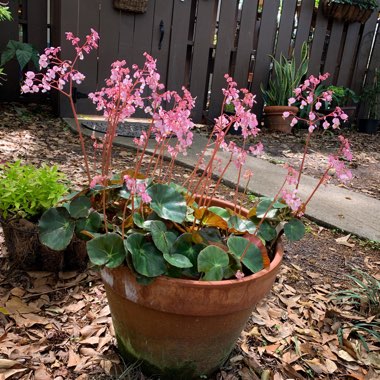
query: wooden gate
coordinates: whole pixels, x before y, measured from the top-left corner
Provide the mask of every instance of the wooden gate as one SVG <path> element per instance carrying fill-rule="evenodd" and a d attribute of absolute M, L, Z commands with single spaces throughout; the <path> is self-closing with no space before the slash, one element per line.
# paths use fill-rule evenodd
<path fill-rule="evenodd" d="M 79 63 L 79 69 L 86 75 L 86 79 L 78 88 L 77 108 L 79 113 L 94 114 L 94 106 L 83 96 L 102 87 L 109 72 L 110 64 L 116 59 L 126 59 L 128 64 L 143 62 L 143 52 L 147 52 L 157 59 L 162 80 L 168 89 L 179 90 L 184 84 L 197 99 L 193 117 L 196 122 L 211 120 L 220 113 L 222 98 L 221 89 L 225 86 L 224 73 L 230 73 L 241 87 L 247 87 L 257 95 L 256 113 L 260 116 L 263 104 L 259 84 L 266 86 L 271 74 L 271 55 L 277 58 L 282 53 L 289 57 L 293 52 L 298 58 L 303 41 L 307 41 L 310 48 L 309 74 L 316 75 L 321 72 L 331 72 L 329 83 L 349 87 L 360 93 L 365 78 L 370 79 L 375 67 L 380 66 L 379 57 L 380 45 L 377 10 L 365 24 L 355 23 L 350 24 L 327 19 L 315 0 L 148 0 L 147 13 L 135 14 L 114 9 L 112 0 L 22 0 L 27 10 L 26 15 L 21 21 L 27 24 L 25 42 L 38 41 L 37 48 L 42 49 L 46 40 L 46 21 L 42 20 L 47 7 L 46 3 L 51 3 L 51 38 L 53 46 L 62 46 L 65 58 L 70 55 L 72 48 L 65 38 L 65 32 L 71 31 L 83 38 L 92 27 L 98 31 L 101 38 L 98 51 Z M 0 50 L 11 35 L 17 35 L 17 21 L 13 23 L 1 23 L 0 27 L 12 25 L 12 32 L 0 33 Z M 63 98 L 58 103 L 62 117 L 70 114 L 67 103 Z M 11 73 L 8 66 L 9 83 L 18 82 L 19 74 L 17 70 Z M 16 11 L 19 0 L 10 0 L 10 6 Z M 45 41 L 41 33 L 45 29 Z M 4 95 L 4 88 L 0 88 L 0 93 Z"/>

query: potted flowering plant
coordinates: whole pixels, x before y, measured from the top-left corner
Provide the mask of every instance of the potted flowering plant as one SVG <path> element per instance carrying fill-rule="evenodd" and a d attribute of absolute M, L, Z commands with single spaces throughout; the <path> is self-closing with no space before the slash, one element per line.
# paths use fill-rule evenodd
<path fill-rule="evenodd" d="M 288 239 L 297 240 L 303 236 L 304 228 L 300 218 L 316 189 L 304 203 L 296 196 L 304 161 L 299 172 L 288 166 L 288 174 L 275 198 L 262 198 L 248 210 L 241 205 L 246 193 L 239 188 L 240 180 L 251 181 L 252 172 L 244 172 L 244 164 L 248 154 L 258 154 L 262 149 L 260 142 L 248 148 L 248 139 L 256 137 L 259 132 L 256 115 L 252 111 L 254 96 L 244 89 L 238 90 L 235 82 L 227 74 L 223 105 L 234 104 L 235 114 L 227 117 L 223 114 L 217 118 L 206 147 L 199 157 L 190 176 L 181 184 L 173 183 L 172 172 L 176 157 L 190 149 L 193 139 L 191 113 L 195 101 L 184 87 L 183 95 L 163 89 L 154 58 L 145 53 L 145 66 L 128 68 L 124 60 L 114 62 L 104 88 L 89 95 L 99 111 L 103 111 L 109 128 L 100 142 L 94 137 L 94 148 L 101 160 L 90 167 L 78 118 L 71 98 L 73 81 L 81 82 L 84 76 L 75 69 L 76 61 L 97 47 L 98 35 L 93 29 L 83 44 L 71 33 L 66 34 L 77 52 L 72 62 L 58 58 L 59 48 L 48 48 L 40 58 L 40 63 L 47 73 L 29 73 L 21 91 L 25 93 L 56 89 L 69 98 L 83 151 L 89 185 L 64 204 L 46 211 L 40 220 L 40 240 L 53 249 L 65 246 L 76 229 L 88 236 L 87 249 L 91 262 L 99 266 L 109 302 L 119 348 L 124 356 L 142 360 L 150 370 L 165 377 L 186 379 L 211 373 L 225 361 L 251 313 L 254 304 L 269 292 L 280 265 L 283 253 L 280 236 L 284 233 Z M 137 108 L 144 109 L 150 119 L 150 126 L 135 142 L 137 149 L 134 166 L 115 173 L 112 167 L 112 148 L 117 125 L 133 115 Z M 215 194 L 226 170 L 234 164 L 239 178 L 232 203 L 216 198 Z M 348 143 L 342 136 L 339 151 L 329 161 L 325 172 L 317 187 L 326 181 L 328 171 L 334 166 L 342 178 L 350 178 L 338 158 L 342 154 L 349 156 Z M 317 107 L 321 99 L 313 97 L 314 83 L 322 81 L 322 76 L 304 84 L 303 93 L 308 93 L 306 100 L 310 107 L 310 137 L 317 117 L 312 108 Z M 233 124 L 242 130 L 242 147 L 226 139 L 226 135 Z M 221 174 L 212 191 L 210 185 L 214 170 Z M 340 110 L 335 110 L 336 120 L 344 120 L 346 115 Z M 153 135 L 155 144 L 148 155 L 148 143 Z"/>

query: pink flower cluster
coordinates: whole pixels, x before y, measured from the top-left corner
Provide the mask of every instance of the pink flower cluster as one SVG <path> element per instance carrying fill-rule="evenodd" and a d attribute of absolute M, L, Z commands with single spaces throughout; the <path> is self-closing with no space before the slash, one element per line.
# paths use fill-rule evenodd
<path fill-rule="evenodd" d="M 112 122 L 120 123 L 133 115 L 138 108 L 142 109 L 148 114 L 152 116 L 153 124 L 149 134 L 154 134 L 157 143 L 161 144 L 174 135 L 177 139 L 176 144 L 167 146 L 168 152 L 174 157 L 180 152 L 186 155 L 186 150 L 192 143 L 193 135 L 191 131 L 194 125 L 190 118 L 190 113 L 195 103 L 189 91 L 184 88 L 182 98 L 176 91 L 169 91 L 163 92 L 164 86 L 160 81 L 160 76 L 156 70 L 156 61 L 149 54 L 144 53 L 146 59 L 143 69 L 134 64 L 132 72 L 126 65 L 126 61 L 117 61 L 112 64 L 110 77 L 106 81 L 106 86 L 97 92 L 89 94 L 89 98 L 96 104 L 96 110 L 104 112 L 105 118 Z M 133 140 L 138 147 L 145 147 L 149 136 L 147 132 L 143 132 L 140 137 Z M 146 87 L 150 93 L 144 97 Z M 164 106 L 169 104 L 171 105 L 170 109 Z"/>
<path fill-rule="evenodd" d="M 150 203 L 152 199 L 151 198 L 146 191 L 146 183 L 143 181 L 135 179 L 128 175 L 125 175 L 124 178 L 125 183 L 128 190 L 133 196 L 135 195 L 140 196 L 143 202 L 148 204 Z"/>
<path fill-rule="evenodd" d="M 307 122 L 309 126 L 308 128 L 310 133 L 312 133 L 320 123 L 325 130 L 331 126 L 334 129 L 340 128 L 341 122 L 347 121 L 348 117 L 341 108 L 337 107 L 327 115 L 323 115 L 317 112 L 322 106 L 323 102 L 331 103 L 333 94 L 331 90 L 322 91 L 319 95 L 317 88 L 321 82 L 325 80 L 329 77 L 329 73 L 325 73 L 317 78 L 312 75 L 307 79 L 297 88 L 294 91 L 295 97 L 289 98 L 288 102 L 289 106 L 298 102 L 300 105 L 299 107 L 302 111 L 305 107 L 309 107 L 308 118 L 306 119 L 300 117 L 289 112 L 283 112 L 283 118 L 287 118 L 292 115 L 291 126 L 296 125 L 301 120 Z M 328 121 L 332 118 L 332 122 Z"/>
<path fill-rule="evenodd" d="M 98 47 L 97 43 L 99 39 L 98 33 L 92 29 L 90 35 L 86 36 L 86 42 L 81 46 L 79 47 L 80 39 L 76 37 L 70 32 L 66 33 L 66 38 L 75 46 L 76 54 L 74 61 L 65 60 L 61 60 L 58 55 L 61 49 L 52 47 L 45 49 L 45 53 L 40 56 L 39 60 L 40 68 L 42 69 L 46 69 L 46 72 L 37 74 L 37 75 L 30 71 L 26 73 L 26 79 L 21 88 L 21 93 L 33 93 L 50 91 L 52 88 L 61 91 L 68 82 L 74 82 L 79 84 L 85 79 L 84 75 L 74 68 L 77 59 L 83 59 L 83 52 L 89 54 L 92 49 L 96 49 Z"/>

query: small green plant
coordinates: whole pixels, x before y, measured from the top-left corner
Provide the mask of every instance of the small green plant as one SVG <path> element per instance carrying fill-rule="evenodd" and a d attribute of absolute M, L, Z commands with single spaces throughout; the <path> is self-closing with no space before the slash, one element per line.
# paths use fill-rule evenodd
<path fill-rule="evenodd" d="M 359 276 L 348 275 L 347 277 L 352 281 L 352 286 L 350 289 L 334 292 L 332 298 L 342 302 L 348 302 L 357 307 L 359 313 L 365 316 L 380 315 L 380 281 L 367 273 L 358 269 L 353 269 Z"/>
<path fill-rule="evenodd" d="M 9 7 L 8 7 L 4 5 L 0 5 L 0 21 L 10 21 L 12 20 L 12 16 L 10 10 L 9 12 Z"/>
<path fill-rule="evenodd" d="M 39 61 L 38 63 L 39 58 L 38 51 L 30 44 L 14 40 L 9 40 L 8 44 L 7 44 L 6 48 L 1 55 L 1 61 L 0 66 L 3 66 L 10 61 L 15 58 L 16 58 L 19 64 L 21 70 L 23 70 L 28 63 L 32 61 L 36 68 L 39 68 Z"/>
<path fill-rule="evenodd" d="M 360 99 L 358 95 L 352 90 L 349 88 L 341 86 L 328 86 L 327 89 L 328 90 L 332 91 L 333 95 L 332 96 L 332 101 L 330 105 L 330 108 L 335 108 L 336 106 L 343 107 L 348 106 L 351 102 L 356 103 L 358 103 Z"/>
<path fill-rule="evenodd" d="M 380 343 L 380 321 L 377 319 L 380 315 L 380 281 L 374 277 L 367 273 L 358 269 L 353 270 L 358 274 L 346 276 L 351 280 L 352 286 L 351 288 L 345 290 L 341 290 L 333 293 L 331 298 L 341 303 L 349 304 L 355 307 L 356 311 L 363 316 L 366 320 L 362 322 L 358 322 L 356 321 L 345 328 L 350 330 L 350 335 L 357 336 L 362 343 L 364 347 L 368 352 L 369 348 L 364 335 L 371 336 Z M 342 341 L 343 335 L 343 329 L 342 327 L 338 333 L 339 340 Z M 370 322 L 367 319 L 370 318 Z"/>
<path fill-rule="evenodd" d="M 38 217 L 47 209 L 55 205 L 60 198 L 65 194 L 67 190 L 66 186 L 62 183 L 65 179 L 65 176 L 59 172 L 56 166 L 50 167 L 45 165 L 39 168 L 29 165 L 22 165 L 19 160 L 14 163 L 8 163 L 0 165 L 0 216 L 4 219 L 15 216 L 31 219 L 34 217 Z"/>
<path fill-rule="evenodd" d="M 261 84 L 261 89 L 266 106 L 288 106 L 288 99 L 294 96 L 293 90 L 298 87 L 302 79 L 306 74 L 308 69 L 309 55 L 308 45 L 304 41 L 301 51 L 301 61 L 298 67 L 296 67 L 296 63 L 294 55 L 289 61 L 285 56 L 281 55 L 280 60 L 273 59 L 273 72 L 272 77 L 269 82 L 268 88 L 266 91 Z"/>
<path fill-rule="evenodd" d="M 371 83 L 365 87 L 361 96 L 361 100 L 367 105 L 368 109 L 368 119 L 375 119 L 380 120 L 380 68 L 376 68 L 374 77 Z"/>

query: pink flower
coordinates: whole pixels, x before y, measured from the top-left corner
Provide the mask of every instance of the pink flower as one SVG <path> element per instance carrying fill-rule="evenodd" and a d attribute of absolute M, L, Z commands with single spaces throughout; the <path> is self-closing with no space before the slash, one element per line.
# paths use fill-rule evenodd
<path fill-rule="evenodd" d="M 345 165 L 343 161 L 341 161 L 334 156 L 330 155 L 328 159 L 329 161 L 330 166 L 335 169 L 335 173 L 337 177 L 341 182 L 345 183 L 351 180 L 353 176 L 352 175 L 351 171 L 345 167 Z"/>
<path fill-rule="evenodd" d="M 296 99 L 292 97 L 293 98 L 289 98 L 288 101 L 288 105 L 290 106 L 296 102 Z"/>
<path fill-rule="evenodd" d="M 283 112 L 283 117 L 284 119 L 289 117 L 290 116 L 290 112 L 286 111 L 287 112 Z"/>
<path fill-rule="evenodd" d="M 294 168 L 287 164 L 284 165 L 288 172 L 286 179 L 287 183 L 290 185 L 297 185 L 298 183 L 298 171 L 294 169 Z"/>
<path fill-rule="evenodd" d="M 291 209 L 291 210 L 296 211 L 299 209 L 302 204 L 302 203 L 301 199 L 296 196 L 298 189 L 295 189 L 291 191 L 284 189 L 282 191 L 282 197 L 285 202 Z"/>
<path fill-rule="evenodd" d="M 243 279 L 245 276 L 245 275 L 242 271 L 238 270 L 235 274 L 235 277 L 239 280 Z"/>

